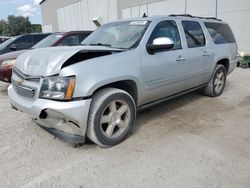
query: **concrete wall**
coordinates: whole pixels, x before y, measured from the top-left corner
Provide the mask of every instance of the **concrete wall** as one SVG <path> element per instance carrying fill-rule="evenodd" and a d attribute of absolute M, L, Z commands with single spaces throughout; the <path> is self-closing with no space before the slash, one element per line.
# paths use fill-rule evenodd
<path fill-rule="evenodd" d="M 57 14 L 57 9 L 58 9 L 65 6 L 69 5 L 76 2 L 81 1 L 79 0 L 46 0 L 41 4 L 41 8 L 43 23 L 43 31 L 49 31 L 51 28 L 53 32 L 59 31 L 59 28 Z"/>
<path fill-rule="evenodd" d="M 60 31 L 79 30 L 87 30 L 91 29 L 92 30 L 96 29 L 95 25 L 92 21 L 92 19 L 96 17 L 97 19 L 99 16 L 101 23 L 105 23 L 116 20 L 117 18 L 117 0 L 81 0 L 81 1 L 65 6 L 61 8 L 57 9 L 57 14 L 59 29 Z"/>
<path fill-rule="evenodd" d="M 66 31 L 71 30 L 92 29 L 96 28 L 92 21 L 92 17 L 102 17 L 103 24 L 104 23 L 118 19 L 134 17 L 139 17 L 146 13 L 150 16 L 155 15 L 183 14 L 184 13 L 200 16 L 209 16 L 216 17 L 216 0 L 47 0 L 41 4 L 43 20 L 43 30 L 46 31 Z M 250 31 L 250 0 L 218 0 L 218 7 L 217 11 L 218 17 L 229 23 L 236 37 L 240 51 L 250 52 L 250 39 L 249 35 Z"/>
<path fill-rule="evenodd" d="M 116 20 L 118 16 L 117 13 L 117 0 L 47 0 L 41 4 L 42 13 L 43 21 L 43 31 L 48 31 L 52 28 L 52 32 L 61 31 L 84 30 L 92 30 L 96 29 L 96 27 L 91 20 L 95 17 L 101 17 L 101 22 L 105 23 Z"/>

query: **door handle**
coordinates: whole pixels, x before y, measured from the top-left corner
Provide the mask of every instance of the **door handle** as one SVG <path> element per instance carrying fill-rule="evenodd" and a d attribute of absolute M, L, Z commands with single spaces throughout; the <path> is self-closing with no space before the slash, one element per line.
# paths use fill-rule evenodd
<path fill-rule="evenodd" d="M 203 53 L 203 56 L 210 56 L 211 54 L 206 51 Z"/>
<path fill-rule="evenodd" d="M 186 60 L 184 57 L 180 56 L 176 59 L 177 62 L 181 62 Z"/>

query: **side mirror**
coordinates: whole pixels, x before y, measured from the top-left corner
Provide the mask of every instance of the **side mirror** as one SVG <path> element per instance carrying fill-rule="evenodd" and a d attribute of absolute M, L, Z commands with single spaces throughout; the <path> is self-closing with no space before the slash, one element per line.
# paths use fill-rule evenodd
<path fill-rule="evenodd" d="M 149 54 L 153 54 L 158 51 L 167 50 L 169 50 L 173 48 L 174 46 L 174 42 L 171 38 L 165 37 L 160 37 L 158 38 L 157 38 L 153 40 L 153 44 L 147 44 L 147 46 L 146 47 Z"/>
<path fill-rule="evenodd" d="M 18 50 L 17 49 L 17 46 L 14 44 L 13 44 L 8 48 L 14 51 Z"/>

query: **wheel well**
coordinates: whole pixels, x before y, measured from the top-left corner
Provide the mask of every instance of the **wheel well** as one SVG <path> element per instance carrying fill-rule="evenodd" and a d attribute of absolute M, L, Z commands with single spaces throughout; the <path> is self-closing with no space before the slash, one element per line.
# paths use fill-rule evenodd
<path fill-rule="evenodd" d="M 123 90 L 130 94 L 133 98 L 136 104 L 137 104 L 138 98 L 138 93 L 137 86 L 135 82 L 131 80 L 122 80 L 124 81 L 119 81 L 107 84 L 101 87 L 94 91 L 93 95 L 100 90 L 106 88 L 115 88 Z"/>
<path fill-rule="evenodd" d="M 229 69 L 229 59 L 224 58 L 226 59 L 222 59 L 216 63 L 219 64 L 223 65 L 226 69 L 227 73 Z"/>

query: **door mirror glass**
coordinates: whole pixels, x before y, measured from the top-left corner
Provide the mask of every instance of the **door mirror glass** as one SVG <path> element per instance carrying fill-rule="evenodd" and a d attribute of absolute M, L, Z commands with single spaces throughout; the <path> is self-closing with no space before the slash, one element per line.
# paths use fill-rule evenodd
<path fill-rule="evenodd" d="M 173 48 L 174 48 L 174 42 L 171 38 L 165 37 L 161 37 L 154 39 L 152 44 L 148 44 L 147 46 L 147 50 L 150 54 L 154 54 L 156 52 L 164 50 L 169 50 Z"/>

